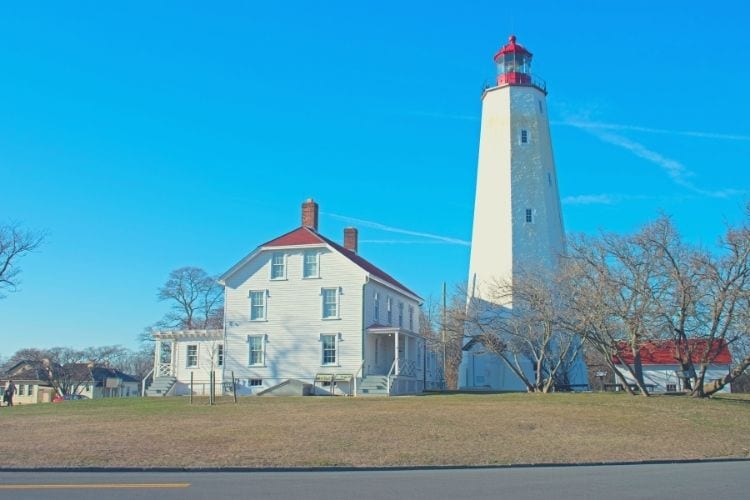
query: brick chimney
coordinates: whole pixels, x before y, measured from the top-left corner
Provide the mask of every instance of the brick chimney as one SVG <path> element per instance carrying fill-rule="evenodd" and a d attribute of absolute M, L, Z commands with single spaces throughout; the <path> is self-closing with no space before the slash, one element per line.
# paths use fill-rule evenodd
<path fill-rule="evenodd" d="M 312 198 L 308 198 L 302 205 L 302 225 L 310 228 L 317 232 L 318 228 L 318 205 Z"/>
<path fill-rule="evenodd" d="M 357 253 L 358 249 L 358 230 L 353 227 L 348 227 L 344 229 L 344 247 L 352 252 Z"/>

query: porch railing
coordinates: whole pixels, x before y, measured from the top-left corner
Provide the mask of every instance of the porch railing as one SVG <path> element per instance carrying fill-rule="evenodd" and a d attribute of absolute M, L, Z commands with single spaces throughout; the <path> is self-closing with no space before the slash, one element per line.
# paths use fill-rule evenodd
<path fill-rule="evenodd" d="M 364 366 L 365 361 L 363 359 L 357 371 L 354 375 L 353 382 L 354 385 L 353 390 L 354 388 L 353 394 L 356 398 L 357 394 L 357 379 L 362 371 Z"/>
<path fill-rule="evenodd" d="M 158 367 L 158 369 L 155 375 L 156 376 L 171 376 L 172 374 L 172 368 L 171 363 L 160 363 Z"/>
<path fill-rule="evenodd" d="M 407 359 L 401 359 L 400 357 L 399 361 L 398 374 L 405 376 L 412 377 L 416 376 L 417 369 L 417 365 L 415 360 Z"/>
<path fill-rule="evenodd" d="M 397 364 L 397 360 L 394 360 L 387 375 L 387 396 L 391 396 L 391 390 L 392 384 L 391 380 L 395 370 L 396 370 Z"/>

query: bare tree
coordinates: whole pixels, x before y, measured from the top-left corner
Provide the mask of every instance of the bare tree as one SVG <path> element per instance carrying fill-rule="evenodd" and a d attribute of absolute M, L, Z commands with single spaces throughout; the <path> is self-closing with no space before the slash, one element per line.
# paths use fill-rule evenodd
<path fill-rule="evenodd" d="M 622 236 L 604 232 L 597 237 L 575 236 L 568 239 L 569 248 L 566 268 L 571 284 L 570 311 L 574 314 L 572 322 L 594 348 L 604 354 L 617 358 L 621 367 L 630 373 L 641 394 L 648 395 L 643 379 L 640 349 L 644 342 L 654 337 L 657 313 L 662 292 L 659 286 L 657 261 L 652 247 L 641 245 L 640 235 Z M 633 364 L 627 363 L 621 353 L 623 343 L 632 352 Z M 615 370 L 624 387 L 631 392 L 629 385 L 619 371 Z"/>
<path fill-rule="evenodd" d="M 26 254 L 35 250 L 41 245 L 45 235 L 22 229 L 17 225 L 7 225 L 5 226 L 0 226 L 0 298 L 5 297 L 2 291 L 7 291 L 12 292 L 16 291 L 20 282 L 19 277 L 21 270 L 18 266 L 18 260 Z"/>
<path fill-rule="evenodd" d="M 705 253 L 697 260 L 701 299 L 696 312 L 699 325 L 698 335 L 705 343 L 707 347 L 702 352 L 692 394 L 697 397 L 708 396 L 718 391 L 744 373 L 750 366 L 750 353 L 748 347 L 750 343 L 750 206 L 749 204 L 744 223 L 736 227 L 729 227 L 720 243 L 721 253 L 717 256 Z M 707 370 L 722 345 L 731 346 L 738 358 L 729 373 L 717 380 L 705 382 Z"/>
<path fill-rule="evenodd" d="M 537 270 L 527 271 L 518 274 L 514 279 L 499 280 L 489 285 L 482 298 L 473 298 L 467 307 L 466 328 L 473 341 L 481 343 L 486 351 L 500 358 L 526 387 L 528 392 L 550 392 L 553 388 L 569 386 L 569 373 L 582 348 L 582 340 L 564 319 L 566 305 L 560 287 L 567 283 L 554 273 Z M 531 372 L 526 368 L 532 366 Z"/>
<path fill-rule="evenodd" d="M 156 326 L 160 328 L 195 329 L 217 329 L 223 327 L 223 288 L 217 283 L 216 278 L 211 276 L 201 268 L 193 267 L 182 267 L 171 272 L 166 283 L 158 291 L 159 300 L 169 302 L 171 310 Z"/>
<path fill-rule="evenodd" d="M 420 321 L 421 335 L 425 340 L 430 349 L 436 352 L 441 363 L 440 370 L 443 376 L 445 390 L 454 390 L 458 388 L 458 373 L 462 358 L 464 338 L 464 325 L 466 301 L 464 287 L 456 286 L 452 294 L 446 300 L 444 305 L 430 297 L 423 306 Z"/>
<path fill-rule="evenodd" d="M 569 255 L 566 264 L 570 272 L 570 324 L 584 334 L 590 347 L 597 351 L 613 370 L 617 359 L 619 370 L 613 371 L 627 390 L 633 394 L 621 369 L 629 373 L 642 394 L 647 395 L 640 365 L 640 350 L 649 341 L 670 341 L 674 348 L 674 362 L 680 366 L 687 388 L 695 398 L 709 396 L 733 381 L 750 367 L 750 205 L 743 223 L 728 228 L 716 253 L 685 244 L 667 217 L 661 217 L 630 236 L 603 234 L 596 237 L 579 236 L 569 239 Z M 720 353 L 729 347 L 736 360 L 729 373 L 717 380 L 706 381 L 709 368 Z M 633 364 L 628 364 L 622 355 L 624 345 L 632 352 Z"/>

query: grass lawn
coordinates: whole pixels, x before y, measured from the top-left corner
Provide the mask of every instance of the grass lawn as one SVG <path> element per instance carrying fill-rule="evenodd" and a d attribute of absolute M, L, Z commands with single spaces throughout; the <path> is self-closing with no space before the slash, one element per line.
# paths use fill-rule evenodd
<path fill-rule="evenodd" d="M 676 396 L 633 397 L 623 394 L 593 393 L 589 394 L 504 394 L 482 395 L 461 394 L 390 398 L 242 398 L 236 406 L 228 397 L 212 407 L 197 398 L 191 407 L 187 398 L 114 399 L 43 404 L 0 408 L 0 431 L 4 445 L 0 457 L 1 467 L 68 466 L 208 466 L 359 466 L 589 462 L 750 456 L 750 398 L 733 395 L 705 401 Z"/>

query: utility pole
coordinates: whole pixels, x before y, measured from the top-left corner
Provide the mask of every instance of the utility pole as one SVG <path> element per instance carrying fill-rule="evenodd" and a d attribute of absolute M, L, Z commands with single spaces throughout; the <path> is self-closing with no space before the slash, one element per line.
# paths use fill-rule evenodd
<path fill-rule="evenodd" d="M 443 282 L 442 296 L 443 300 L 442 316 L 441 337 L 442 341 L 443 373 L 443 382 L 444 390 L 447 389 L 446 370 L 446 336 L 445 327 L 446 329 L 447 301 L 446 297 L 447 295 L 446 286 L 446 282 Z"/>

